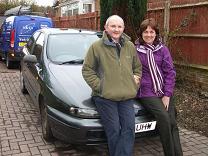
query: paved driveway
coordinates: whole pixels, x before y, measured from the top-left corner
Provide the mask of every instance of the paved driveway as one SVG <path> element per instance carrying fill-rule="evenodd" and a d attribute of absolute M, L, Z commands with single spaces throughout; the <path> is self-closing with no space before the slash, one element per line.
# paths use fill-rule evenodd
<path fill-rule="evenodd" d="M 67 156 L 107 156 L 107 148 L 105 145 L 99 146 L 76 146 L 64 143 L 56 140 L 51 143 L 45 142 L 42 137 L 41 129 L 40 120 L 39 114 L 37 110 L 34 106 L 29 96 L 30 95 L 23 95 L 19 88 L 19 71 L 16 69 L 11 70 L 7 70 L 4 64 L 0 61 L 0 156 Z M 208 156 L 208 138 L 200 135 L 195 132 L 184 129 L 180 129 L 180 133 L 182 145 L 183 146 L 184 156 Z M 158 137 L 154 138 L 150 138 L 142 139 L 135 143 L 134 156 L 163 156 L 161 144 Z"/>

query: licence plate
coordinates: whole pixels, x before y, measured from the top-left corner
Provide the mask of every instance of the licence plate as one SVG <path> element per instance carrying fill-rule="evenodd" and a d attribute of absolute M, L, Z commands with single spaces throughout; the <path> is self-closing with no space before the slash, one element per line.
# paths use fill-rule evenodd
<path fill-rule="evenodd" d="M 135 124 L 135 133 L 143 132 L 148 131 L 154 130 L 156 126 L 156 121 L 151 121 L 153 122 L 147 122 L 143 123 Z"/>
<path fill-rule="evenodd" d="M 27 44 L 25 43 L 27 42 L 19 42 L 19 46 L 22 47 Z"/>

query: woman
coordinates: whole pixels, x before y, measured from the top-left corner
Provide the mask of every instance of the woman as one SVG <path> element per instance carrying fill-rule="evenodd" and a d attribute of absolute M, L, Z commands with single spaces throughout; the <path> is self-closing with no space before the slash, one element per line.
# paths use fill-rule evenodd
<path fill-rule="evenodd" d="M 142 74 L 140 88 L 138 92 L 137 96 L 142 104 L 148 111 L 154 115 L 157 121 L 157 125 L 159 133 L 165 156 L 181 156 L 183 155 L 180 142 L 179 133 L 175 118 L 176 111 L 173 101 L 173 91 L 175 84 L 175 79 L 176 73 L 174 69 L 173 62 L 169 51 L 167 47 L 163 44 L 161 42 L 159 34 L 159 30 L 155 21 L 152 17 L 143 21 L 140 26 L 139 37 L 136 42 L 136 47 L 140 60 L 142 64 Z"/>

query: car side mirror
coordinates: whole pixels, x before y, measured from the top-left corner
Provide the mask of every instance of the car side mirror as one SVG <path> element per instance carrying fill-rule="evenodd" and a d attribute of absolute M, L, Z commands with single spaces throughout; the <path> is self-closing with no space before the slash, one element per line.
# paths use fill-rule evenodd
<path fill-rule="evenodd" d="M 34 55 L 26 55 L 23 57 L 23 61 L 29 63 L 37 63 L 37 57 Z"/>

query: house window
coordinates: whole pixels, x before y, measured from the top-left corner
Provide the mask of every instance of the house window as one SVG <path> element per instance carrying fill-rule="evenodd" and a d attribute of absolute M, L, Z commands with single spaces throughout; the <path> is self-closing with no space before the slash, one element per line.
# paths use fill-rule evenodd
<path fill-rule="evenodd" d="M 68 7 L 65 6 L 61 7 L 61 17 L 67 16 L 67 8 Z"/>
<path fill-rule="evenodd" d="M 92 12 L 92 4 L 83 4 L 83 13 L 87 13 Z"/>
<path fill-rule="evenodd" d="M 72 16 L 73 14 L 72 15 L 72 10 L 68 10 L 68 16 Z"/>
<path fill-rule="evenodd" d="M 77 9 L 73 9 L 73 15 L 77 15 L 78 13 L 78 7 Z"/>

